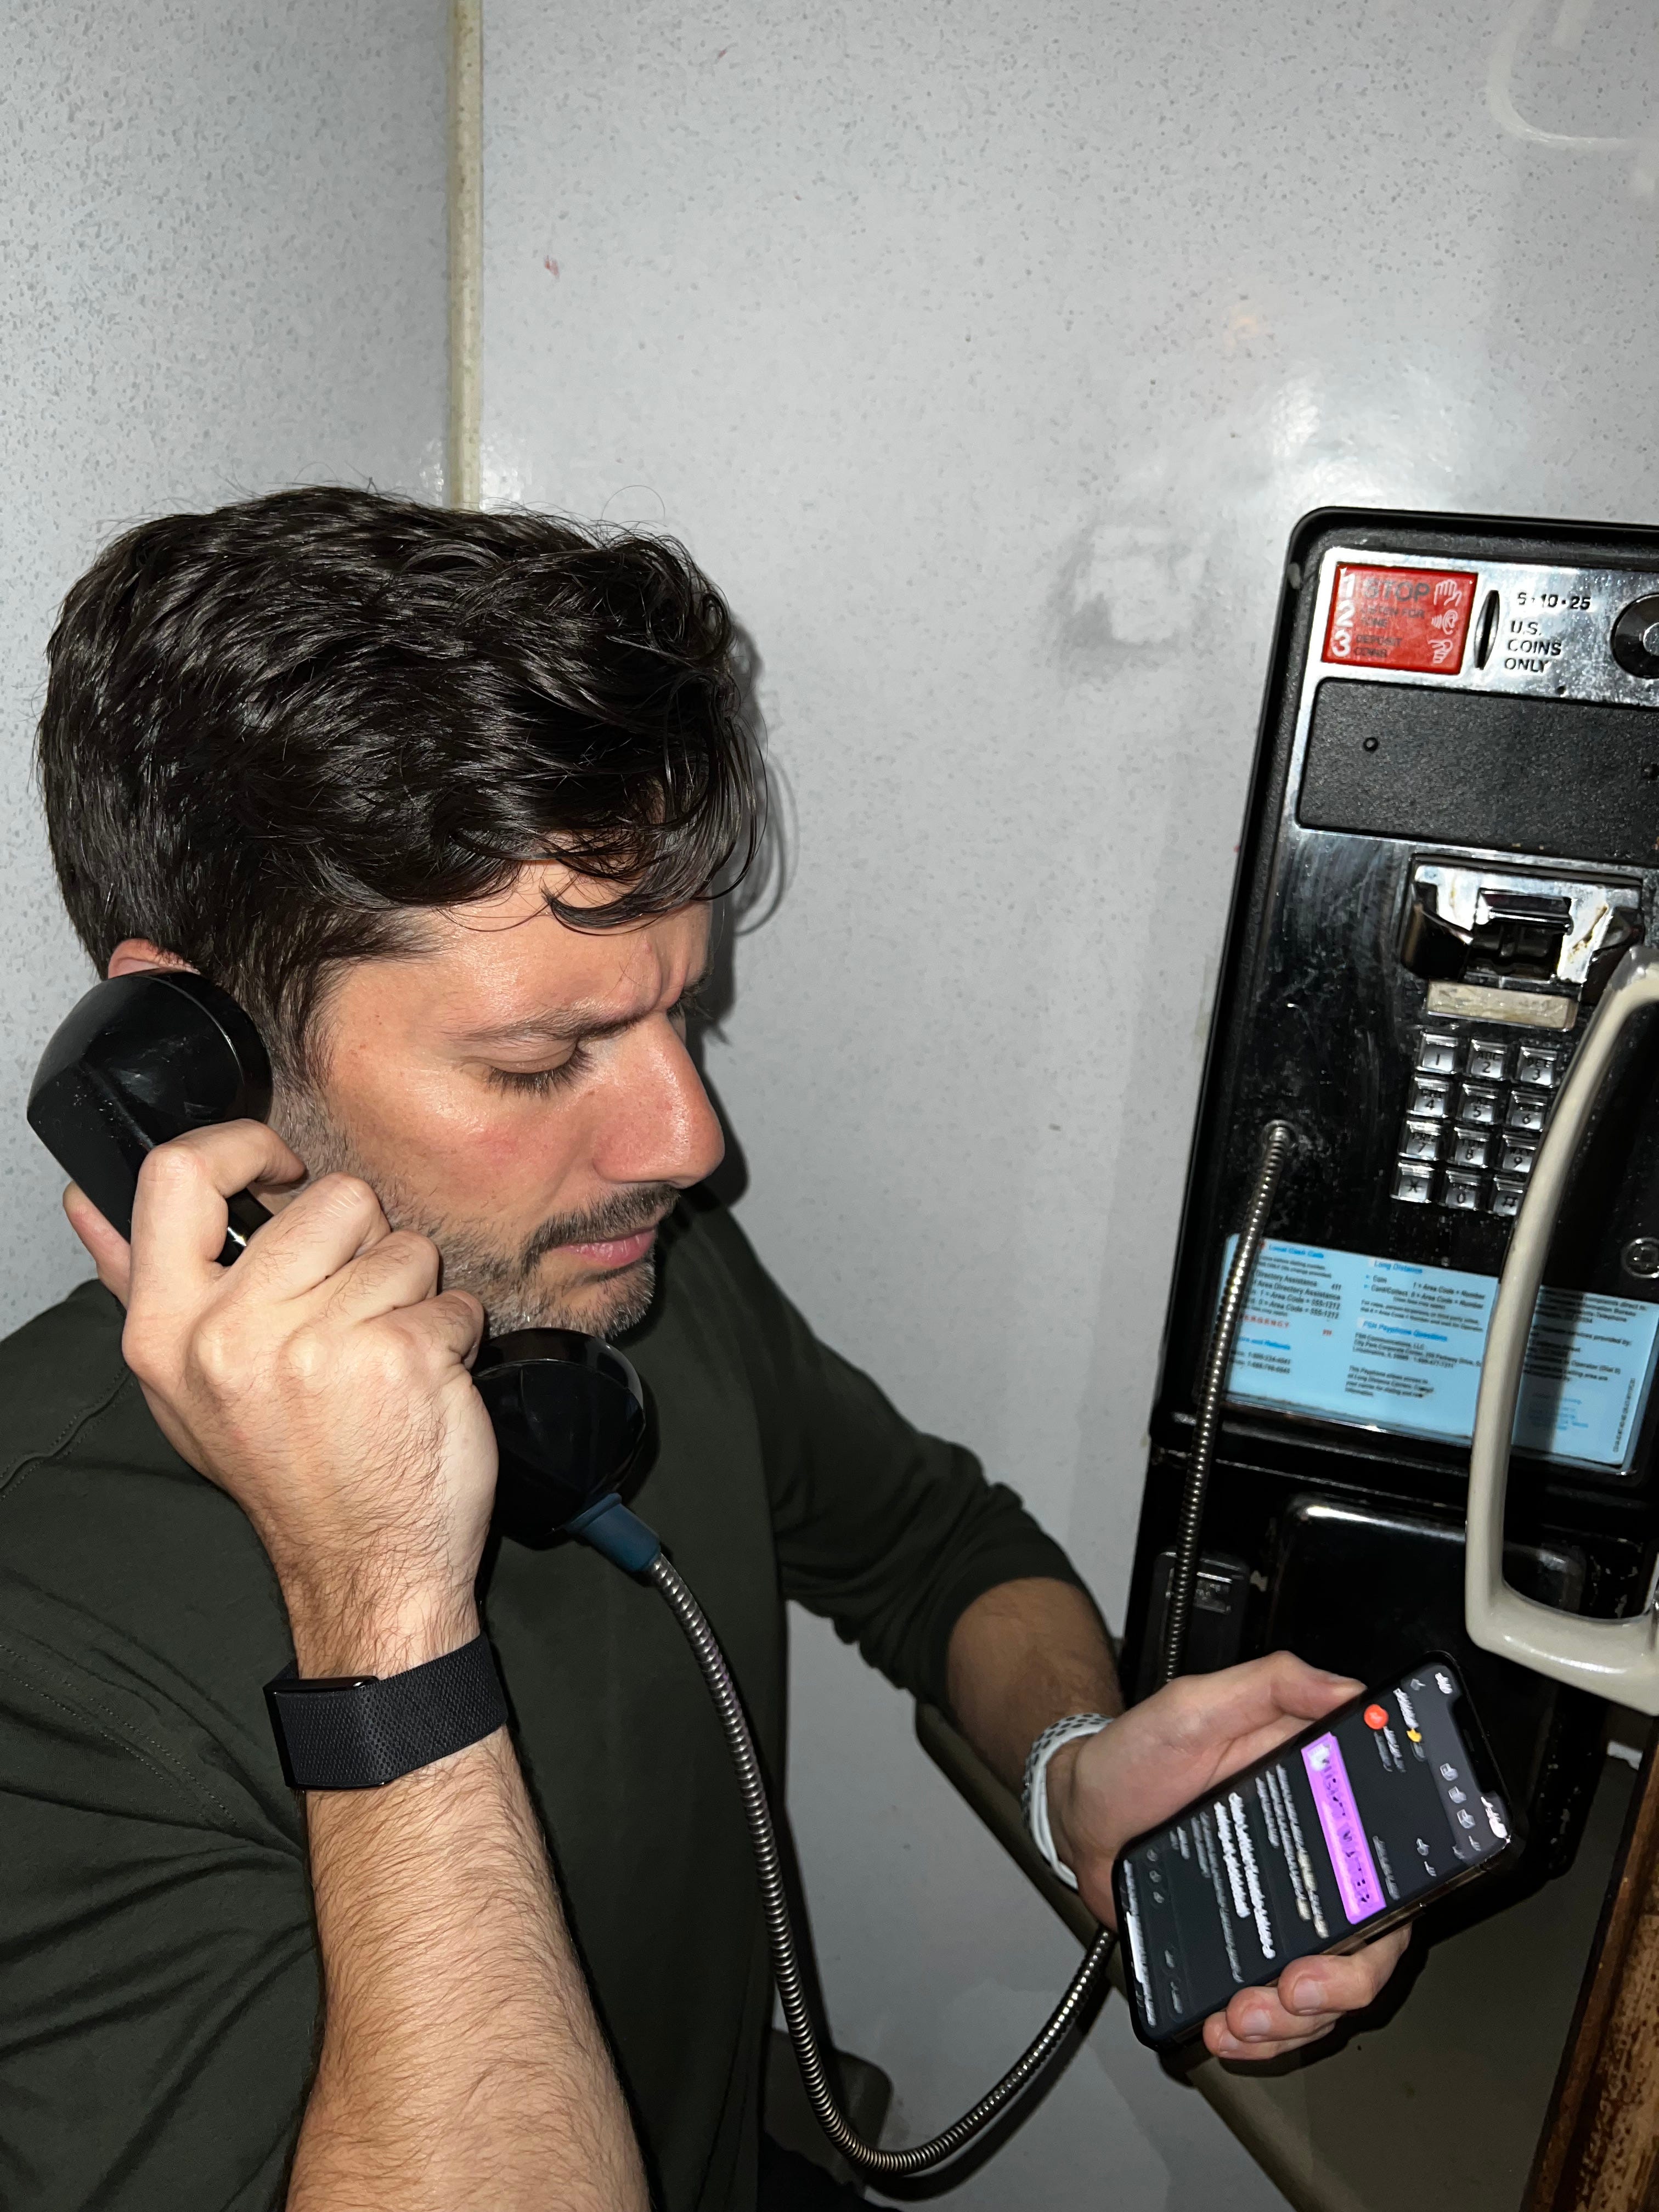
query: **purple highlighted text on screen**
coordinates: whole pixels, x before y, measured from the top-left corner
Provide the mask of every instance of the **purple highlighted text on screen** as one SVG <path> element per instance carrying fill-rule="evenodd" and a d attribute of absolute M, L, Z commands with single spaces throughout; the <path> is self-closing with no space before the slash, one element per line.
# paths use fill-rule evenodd
<path fill-rule="evenodd" d="M 1336 1736 L 1329 1732 L 1303 1748 L 1302 1756 L 1346 1917 L 1351 1924 L 1358 1924 L 1382 1909 L 1384 1897 Z"/>

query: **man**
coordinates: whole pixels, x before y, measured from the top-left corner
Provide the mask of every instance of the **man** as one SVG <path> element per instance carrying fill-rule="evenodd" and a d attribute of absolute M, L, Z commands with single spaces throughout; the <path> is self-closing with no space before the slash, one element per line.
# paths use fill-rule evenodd
<path fill-rule="evenodd" d="M 720 599 L 677 548 L 519 516 L 446 514 L 351 491 L 308 490 L 142 526 L 111 547 L 70 595 L 54 639 L 40 755 L 52 850 L 70 918 L 101 971 L 189 965 L 238 997 L 268 1040 L 277 1078 L 272 1120 L 196 1132 L 151 1156 L 126 1242 L 73 1189 L 67 1207 L 100 1276 L 5 1346 L 0 1784 L 7 1790 L 0 2191 L 9 2207 L 303 2207 L 303 2212 L 624 2206 L 744 2212 L 758 2201 L 760 2058 L 771 2008 L 753 1875 L 722 1737 L 661 1601 L 585 1547 L 491 1540 L 494 1438 L 467 1371 L 483 1330 L 543 1323 L 621 1334 L 652 1400 L 653 1452 L 639 1497 L 720 1633 L 775 1777 L 783 1771 L 784 1596 L 825 1613 L 901 1686 L 941 1701 L 1010 1782 L 1051 1723 L 1119 1710 L 1107 1640 L 1065 1557 L 965 1453 L 911 1431 L 871 1383 L 819 1345 L 702 1186 L 723 1143 L 685 1042 L 716 893 L 753 848 L 757 805 Z M 1351 1690 L 1284 1656 L 1176 1687 L 1053 1754 L 1042 1792 L 1058 1857 L 1103 1915 L 1117 1845 Z M 288 1790 L 261 1692 L 273 1676 L 398 1678 L 411 1698 L 475 1650 L 484 1628 L 513 1718 L 374 1789 Z M 1309 1960 L 1208 2024 L 1212 2050 L 1272 2057 L 1372 1998 L 1399 1953 L 1394 1939 L 1352 1959 Z M 217 1266 L 228 1195 L 251 1184 L 276 1212 L 233 1267 Z"/>

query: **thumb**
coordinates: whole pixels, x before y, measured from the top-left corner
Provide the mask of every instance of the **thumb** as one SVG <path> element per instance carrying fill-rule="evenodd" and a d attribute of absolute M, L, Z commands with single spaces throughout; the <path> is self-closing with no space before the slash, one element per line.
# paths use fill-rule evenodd
<path fill-rule="evenodd" d="M 128 1298 L 131 1269 L 130 1244 L 107 1220 L 78 1186 L 71 1183 L 64 1194 L 64 1209 L 72 1229 L 93 1259 L 100 1282 L 125 1305 Z"/>

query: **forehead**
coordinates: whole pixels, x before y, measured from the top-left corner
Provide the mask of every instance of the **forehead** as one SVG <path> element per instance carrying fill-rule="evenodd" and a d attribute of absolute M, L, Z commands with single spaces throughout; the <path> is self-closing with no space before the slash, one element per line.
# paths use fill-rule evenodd
<path fill-rule="evenodd" d="M 710 908 L 699 902 L 629 927 L 577 928 L 549 911 L 550 893 L 575 906 L 603 907 L 602 887 L 573 883 L 567 870 L 550 866 L 527 867 L 504 890 L 485 899 L 415 917 L 408 954 L 349 965 L 333 995 L 334 1009 L 389 1013 L 394 1002 L 407 1022 L 461 1035 L 535 1022 L 538 1018 L 573 1011 L 594 1022 L 623 1021 L 674 1001 L 704 970 L 710 933 Z"/>

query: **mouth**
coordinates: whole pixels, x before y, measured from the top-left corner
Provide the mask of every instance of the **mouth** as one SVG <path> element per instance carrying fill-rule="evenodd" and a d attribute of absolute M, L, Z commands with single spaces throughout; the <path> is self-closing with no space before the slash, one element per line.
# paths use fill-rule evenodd
<path fill-rule="evenodd" d="M 663 1216 L 658 1220 L 624 1237 L 587 1242 L 577 1242 L 555 1248 L 604 1273 L 619 1272 L 641 1262 L 651 1253 Z"/>

